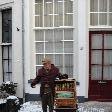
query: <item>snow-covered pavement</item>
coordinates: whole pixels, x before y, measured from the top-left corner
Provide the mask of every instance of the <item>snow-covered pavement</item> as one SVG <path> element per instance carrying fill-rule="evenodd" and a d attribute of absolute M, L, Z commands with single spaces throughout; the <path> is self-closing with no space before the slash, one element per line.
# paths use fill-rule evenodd
<path fill-rule="evenodd" d="M 78 112 L 112 112 L 112 102 L 99 102 L 93 101 L 91 102 L 79 103 L 78 106 Z M 42 112 L 41 103 L 40 101 L 36 102 L 38 101 L 30 101 L 32 102 L 28 102 L 24 103 L 18 112 Z"/>

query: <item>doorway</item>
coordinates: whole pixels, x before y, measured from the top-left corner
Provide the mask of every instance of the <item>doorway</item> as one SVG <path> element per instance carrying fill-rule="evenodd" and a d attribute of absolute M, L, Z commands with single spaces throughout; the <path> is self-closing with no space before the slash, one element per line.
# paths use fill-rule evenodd
<path fill-rule="evenodd" d="M 112 101 L 112 31 L 90 31 L 89 36 L 89 67 L 89 96 L 89 100 L 104 101 Z"/>

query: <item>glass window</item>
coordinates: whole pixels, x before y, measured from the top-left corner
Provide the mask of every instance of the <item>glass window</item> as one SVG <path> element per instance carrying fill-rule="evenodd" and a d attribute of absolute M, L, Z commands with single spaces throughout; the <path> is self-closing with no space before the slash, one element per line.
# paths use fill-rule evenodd
<path fill-rule="evenodd" d="M 12 44 L 11 46 L 12 40 L 12 10 L 10 9 L 6 9 L 8 10 L 2 10 L 2 43 L 4 43 L 4 45 L 2 47 L 2 62 L 3 68 L 2 66 L 3 70 L 3 81 L 12 81 Z M 9 43 L 11 44 L 6 44 Z"/>
<path fill-rule="evenodd" d="M 11 21 L 12 17 L 12 13 L 11 9 L 7 9 L 9 10 L 3 10 L 2 13 L 2 38 L 3 36 L 2 41 L 4 43 L 11 43 L 12 41 L 12 19 Z"/>
<path fill-rule="evenodd" d="M 112 4 L 112 0 L 90 0 L 90 25 L 93 26 L 104 26 L 102 27 L 107 26 L 105 27 L 109 26 L 112 26 L 111 18 L 112 6 L 111 8 Z"/>
<path fill-rule="evenodd" d="M 73 1 L 71 0 L 35 0 L 35 26 L 36 27 L 35 33 L 36 59 L 36 67 L 37 69 L 40 68 L 41 64 L 41 60 L 45 57 L 47 57 L 51 58 L 52 62 L 59 68 L 61 73 L 66 73 L 70 75 L 71 78 L 73 75 L 73 41 L 74 43 L 73 36 L 73 30 L 74 32 L 73 25 Z M 69 28 L 65 27 L 68 26 L 69 26 Z M 40 28 L 37 28 L 40 27 L 41 27 L 41 31 Z M 40 17 L 41 14 L 41 19 Z"/>

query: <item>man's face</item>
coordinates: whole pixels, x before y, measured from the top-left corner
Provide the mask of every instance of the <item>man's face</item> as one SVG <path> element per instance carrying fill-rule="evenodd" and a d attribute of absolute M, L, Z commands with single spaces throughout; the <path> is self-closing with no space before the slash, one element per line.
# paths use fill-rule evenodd
<path fill-rule="evenodd" d="M 50 69 L 51 67 L 51 63 L 43 63 L 44 68 L 46 69 Z"/>

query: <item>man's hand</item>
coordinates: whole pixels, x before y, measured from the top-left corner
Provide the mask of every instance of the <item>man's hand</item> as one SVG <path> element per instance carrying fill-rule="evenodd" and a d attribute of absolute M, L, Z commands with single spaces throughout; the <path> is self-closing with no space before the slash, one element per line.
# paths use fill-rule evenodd
<path fill-rule="evenodd" d="M 31 84 L 31 87 L 34 88 L 35 88 L 35 86 L 32 82 Z"/>

